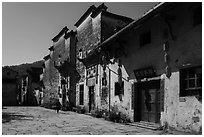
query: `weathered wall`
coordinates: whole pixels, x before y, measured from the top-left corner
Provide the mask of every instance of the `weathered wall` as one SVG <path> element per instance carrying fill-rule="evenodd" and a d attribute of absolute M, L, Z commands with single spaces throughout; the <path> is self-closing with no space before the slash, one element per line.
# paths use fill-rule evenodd
<path fill-rule="evenodd" d="M 55 103 L 55 100 L 59 98 L 58 96 L 59 84 L 59 75 L 60 75 L 57 69 L 55 68 L 54 64 L 58 59 L 60 54 L 62 56 L 64 53 L 65 45 L 64 38 L 61 37 L 53 46 L 54 46 L 54 50 L 50 51 L 50 59 L 46 60 L 45 63 L 45 68 L 43 80 L 45 86 L 44 95 L 43 99 L 44 105 L 51 105 Z"/>
<path fill-rule="evenodd" d="M 101 41 L 101 21 L 101 14 L 100 14 L 94 18 L 91 18 L 90 15 L 85 20 L 77 29 L 77 42 L 78 40 L 76 47 L 76 54 L 78 58 L 79 56 L 79 50 L 82 50 L 82 58 L 86 57 L 87 54 L 98 45 Z M 85 78 L 85 67 L 82 62 L 80 62 L 77 60 L 76 62 L 77 68 L 76 68 L 78 72 L 79 73 L 81 78 L 79 82 L 83 82 Z"/>
<path fill-rule="evenodd" d="M 128 39 L 125 48 L 125 52 L 128 53 L 126 57 L 122 58 L 122 62 L 126 69 L 129 76 L 131 80 L 135 78 L 133 70 L 136 69 L 144 68 L 149 66 L 153 66 L 156 71 L 157 75 L 161 75 L 165 72 L 164 70 L 165 66 L 164 59 L 163 43 L 168 40 L 169 44 L 170 65 L 173 71 L 177 71 L 182 66 L 189 63 L 192 65 L 197 64 L 201 64 L 202 54 L 202 41 L 201 39 L 202 35 L 201 28 L 201 24 L 197 26 L 193 26 L 193 11 L 196 5 L 189 4 L 179 6 L 169 13 L 167 14 L 173 15 L 175 19 L 171 21 L 172 28 L 172 32 L 175 36 L 176 40 L 172 40 L 167 23 L 165 23 L 164 18 L 160 16 L 155 17 L 144 23 L 138 28 L 133 28 L 131 32 L 123 36 Z M 151 43 L 140 47 L 139 39 L 139 35 L 150 29 L 151 31 Z M 164 36 L 164 33 L 167 33 L 167 36 Z M 128 63 L 132 61 L 134 63 Z"/>
<path fill-rule="evenodd" d="M 71 101 L 73 105 L 76 106 L 76 83 L 78 80 L 79 75 L 76 70 L 76 38 L 75 33 L 72 37 L 71 35 L 70 38 L 68 38 L 65 42 L 66 47 L 69 49 L 67 52 L 69 55 L 70 61 L 70 65 L 71 69 L 69 73 L 69 77 L 70 83 L 69 82 L 70 87 L 69 92 L 68 90 L 69 94 L 70 98 L 69 97 L 70 103 Z"/>
<path fill-rule="evenodd" d="M 86 57 L 87 54 L 98 45 L 101 41 L 101 14 L 100 14 L 94 18 L 91 18 L 90 15 L 86 18 L 82 24 L 77 28 L 77 38 L 76 53 L 77 57 L 79 57 L 79 50 L 82 50 L 82 58 Z M 86 73 L 85 71 L 86 69 L 83 63 L 78 60 L 76 60 L 76 69 L 78 73 L 80 76 L 80 80 L 77 82 L 76 87 L 76 105 L 79 105 L 79 86 L 80 84 L 84 84 L 84 104 L 87 108 L 88 104 L 88 88 L 86 85 Z M 95 88 L 96 90 L 96 87 Z"/>
<path fill-rule="evenodd" d="M 179 130 L 183 130 L 187 132 L 201 132 L 202 130 L 202 105 L 195 96 L 179 97 L 180 88 L 179 81 L 179 72 L 174 72 L 171 77 L 170 79 L 164 76 L 163 77 L 165 80 L 165 88 L 164 111 L 162 114 L 161 119 L 162 125 L 165 125 L 166 124 L 171 127 L 175 128 Z"/>
<path fill-rule="evenodd" d="M 108 38 L 117 32 L 121 29 L 125 27 L 127 25 L 132 21 L 130 18 L 127 18 L 125 21 L 124 19 L 122 20 L 118 18 L 114 17 L 114 15 L 109 15 L 109 13 L 103 14 L 105 13 L 102 13 L 101 20 L 101 27 L 102 41 L 106 40 Z"/>
<path fill-rule="evenodd" d="M 62 96 L 58 96 L 60 95 L 57 93 L 62 93 L 61 78 L 61 76 L 68 78 L 69 76 L 69 80 L 65 87 L 66 87 L 66 96 L 68 93 L 70 104 L 71 102 L 74 106 L 75 104 L 75 83 L 76 75 L 74 69 L 75 71 L 76 65 L 75 67 L 76 61 L 76 50 L 75 52 L 76 46 L 76 42 L 75 33 L 71 33 L 65 40 L 64 35 L 59 38 L 59 40 L 53 43 L 53 50 L 50 51 L 50 59 L 46 60 L 45 61 L 45 67 L 43 80 L 45 85 L 44 104 L 49 103 L 47 104 L 51 104 L 54 103 L 55 99 L 61 98 L 60 101 L 62 101 Z M 65 64 L 66 60 L 68 62 L 69 66 L 66 65 L 62 73 L 58 71 L 55 66 L 59 64 L 60 62 L 64 64 Z M 67 96 L 66 99 L 68 100 Z"/>
<path fill-rule="evenodd" d="M 44 79 L 43 79 L 45 87 L 43 100 L 45 106 L 46 105 L 51 105 L 55 103 L 55 99 L 59 98 L 58 97 L 58 88 L 59 78 L 59 74 L 57 70 L 54 66 L 54 61 L 52 60 L 52 56 L 50 60 L 45 61 L 45 66 Z"/>
<path fill-rule="evenodd" d="M 127 34 L 123 37 L 127 42 L 125 47 L 126 57 L 120 58 L 128 77 L 131 81 L 135 81 L 134 70 L 137 69 L 144 68 L 149 66 L 153 66 L 156 71 L 156 75 L 160 76 L 165 73 L 165 67 L 163 45 L 165 41 L 169 41 L 169 50 L 168 52 L 170 56 L 170 66 L 172 71 L 172 75 L 170 79 L 165 78 L 165 109 L 162 113 L 161 121 L 163 125 L 167 121 L 168 126 L 177 128 L 178 129 L 186 129 L 186 131 L 194 131 L 198 132 L 201 128 L 201 118 L 202 108 L 201 110 L 202 103 L 197 100 L 194 96 L 185 97 L 184 102 L 178 101 L 183 99 L 179 96 L 180 91 L 179 86 L 179 69 L 183 66 L 189 64 L 190 66 L 201 65 L 202 59 L 202 28 L 201 24 L 196 26 L 193 25 L 193 12 L 196 7 L 199 6 L 199 3 L 195 4 L 190 4 L 186 3 L 178 5 L 171 10 L 167 11 L 169 15 L 173 16 L 174 20 L 169 20 L 172 26 L 171 30 L 173 34 L 174 38 L 173 40 L 170 33 L 169 28 L 163 17 L 159 16 L 152 18 L 137 28 L 133 28 L 132 31 Z M 139 39 L 139 35 L 150 29 L 151 31 L 151 43 L 140 47 Z"/>
<path fill-rule="evenodd" d="M 110 88 L 110 92 L 111 100 L 110 98 L 111 104 L 111 106 L 117 105 L 119 109 L 120 112 L 121 110 L 121 112 L 130 116 L 131 120 L 133 120 L 133 118 L 131 116 L 131 84 L 128 78 L 129 76 L 126 71 L 123 65 L 122 66 L 121 68 L 122 72 L 122 80 L 124 83 L 124 94 L 120 97 L 119 95 L 115 95 L 115 82 L 118 82 L 118 69 L 119 67 L 117 62 L 113 65 L 109 65 L 110 71 L 109 70 L 111 77 L 110 75 L 110 80 L 109 80 L 111 83 Z"/>

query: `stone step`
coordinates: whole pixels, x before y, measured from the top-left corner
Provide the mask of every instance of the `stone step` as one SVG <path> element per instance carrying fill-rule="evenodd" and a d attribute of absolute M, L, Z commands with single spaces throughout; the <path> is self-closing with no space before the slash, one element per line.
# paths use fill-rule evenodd
<path fill-rule="evenodd" d="M 156 123 L 149 122 L 143 121 L 139 122 L 135 122 L 130 124 L 130 125 L 143 128 L 154 130 L 156 130 L 160 129 L 160 124 Z"/>
<path fill-rule="evenodd" d="M 145 121 L 141 121 L 138 123 L 151 126 L 160 126 L 160 124 L 158 123 L 149 122 Z"/>

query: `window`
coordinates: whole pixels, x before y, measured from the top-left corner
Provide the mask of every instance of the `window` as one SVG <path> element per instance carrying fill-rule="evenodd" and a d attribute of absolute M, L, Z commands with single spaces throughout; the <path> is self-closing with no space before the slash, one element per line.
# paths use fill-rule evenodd
<path fill-rule="evenodd" d="M 132 89 L 131 100 L 131 109 L 134 109 L 134 84 L 131 85 Z"/>
<path fill-rule="evenodd" d="M 84 85 L 82 85 L 84 84 L 80 85 L 79 90 L 80 91 L 79 96 L 79 105 L 84 105 Z"/>
<path fill-rule="evenodd" d="M 151 43 L 151 31 L 150 30 L 140 35 L 139 39 L 140 41 L 140 46 L 143 46 L 147 44 Z"/>
<path fill-rule="evenodd" d="M 102 94 L 101 98 L 103 99 L 107 97 L 108 95 L 108 88 L 106 87 L 102 87 Z"/>
<path fill-rule="evenodd" d="M 79 58 L 82 59 L 83 58 L 83 54 L 82 49 L 79 49 Z"/>
<path fill-rule="evenodd" d="M 119 82 L 115 82 L 115 96 L 118 95 L 122 94 L 123 96 L 124 94 L 124 80 L 120 86 Z"/>
<path fill-rule="evenodd" d="M 181 97 L 188 96 L 195 96 L 193 95 L 197 96 L 202 97 L 202 67 L 191 67 L 193 68 L 181 69 L 180 72 L 180 95 Z"/>
<path fill-rule="evenodd" d="M 102 86 L 107 86 L 107 82 L 106 78 L 102 78 Z"/>
<path fill-rule="evenodd" d="M 202 24 L 202 7 L 199 7 L 195 9 L 193 15 L 193 20 L 194 26 L 201 24 Z"/>

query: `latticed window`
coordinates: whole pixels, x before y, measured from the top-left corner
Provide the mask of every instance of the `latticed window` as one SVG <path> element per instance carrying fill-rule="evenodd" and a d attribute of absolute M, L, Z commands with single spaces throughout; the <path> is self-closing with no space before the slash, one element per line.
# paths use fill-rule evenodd
<path fill-rule="evenodd" d="M 198 95 L 200 97 L 202 97 L 202 68 L 201 66 L 199 67 L 194 67 L 185 69 L 181 69 L 180 72 L 180 95 L 181 97 L 185 96 L 189 96 Z"/>

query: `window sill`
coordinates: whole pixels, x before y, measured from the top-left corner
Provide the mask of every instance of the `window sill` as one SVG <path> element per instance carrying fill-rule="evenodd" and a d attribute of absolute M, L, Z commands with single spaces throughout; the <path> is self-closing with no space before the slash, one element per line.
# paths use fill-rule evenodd
<path fill-rule="evenodd" d="M 193 96 L 198 99 L 198 101 L 202 102 L 202 96 L 197 95 L 193 95 L 191 96 L 179 97 L 179 102 L 186 102 L 186 97 L 192 97 Z"/>
<path fill-rule="evenodd" d="M 184 97 L 179 97 L 179 102 L 186 102 L 186 98 Z"/>

